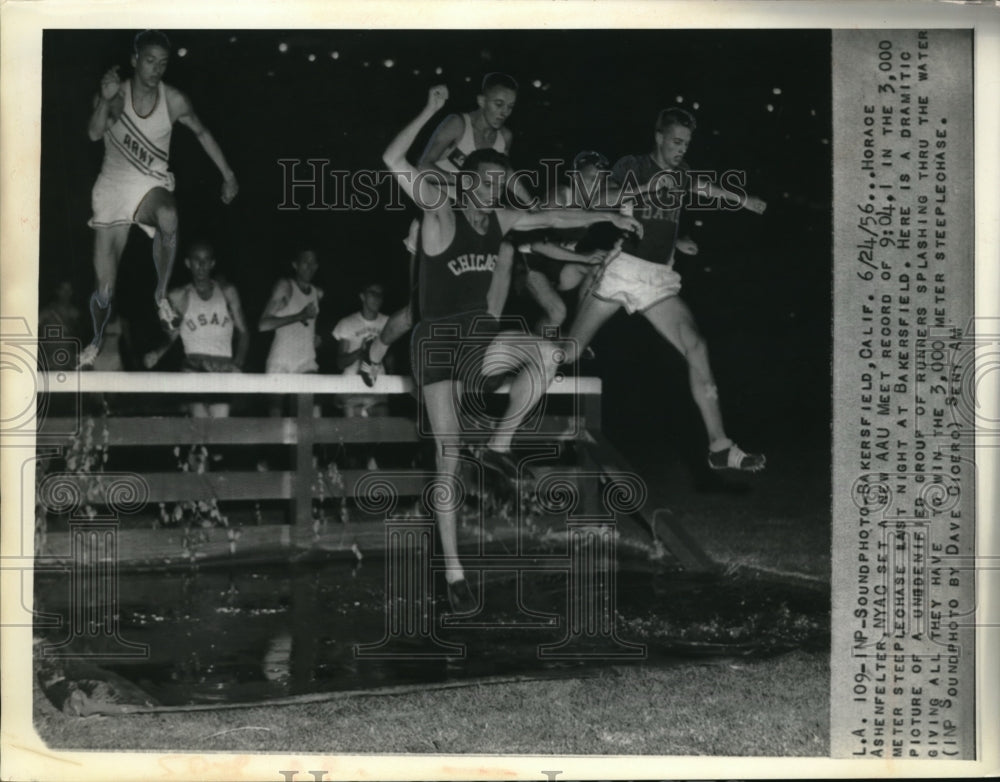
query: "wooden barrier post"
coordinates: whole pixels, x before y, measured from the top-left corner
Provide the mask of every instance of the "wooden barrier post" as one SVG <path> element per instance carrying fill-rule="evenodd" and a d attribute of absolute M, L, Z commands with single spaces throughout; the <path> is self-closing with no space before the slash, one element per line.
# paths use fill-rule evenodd
<path fill-rule="evenodd" d="M 314 479 L 322 479 L 317 477 L 317 470 L 313 463 L 314 453 L 314 419 L 313 415 L 314 395 L 310 393 L 297 393 L 295 399 L 295 453 L 293 462 L 291 521 L 299 535 L 304 534 L 312 528 L 312 502 L 313 498 L 312 485 Z"/>

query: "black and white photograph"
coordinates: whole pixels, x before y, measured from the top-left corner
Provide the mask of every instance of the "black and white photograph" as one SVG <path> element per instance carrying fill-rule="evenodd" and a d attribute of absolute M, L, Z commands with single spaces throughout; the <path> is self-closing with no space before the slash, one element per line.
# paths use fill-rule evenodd
<path fill-rule="evenodd" d="M 998 123 L 983 65 L 997 66 L 998 24 L 978 10 L 924 3 L 847 24 L 821 3 L 755 4 L 759 18 L 733 4 L 512 4 L 473 14 L 457 3 L 372 8 L 260 3 L 60 15 L 59 3 L 5 9 L 3 322 L 4 666 L 21 680 L 4 686 L 6 735 L 25 735 L 3 778 L 352 779 L 556 779 L 845 774 L 982 774 L 996 768 L 996 688 L 982 670 L 995 639 L 993 499 L 1000 320 L 995 311 L 997 229 L 984 209 L 996 205 L 997 161 L 979 152 Z"/>

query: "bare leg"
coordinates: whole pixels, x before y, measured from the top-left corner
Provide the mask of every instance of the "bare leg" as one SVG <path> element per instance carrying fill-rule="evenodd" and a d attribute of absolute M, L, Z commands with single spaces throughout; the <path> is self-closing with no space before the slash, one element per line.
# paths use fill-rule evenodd
<path fill-rule="evenodd" d="M 422 392 L 432 430 L 435 434 L 437 478 L 450 485 L 459 480 L 459 462 L 456 452 L 459 440 L 455 434 L 459 431 L 459 419 L 455 404 L 456 393 L 460 392 L 461 385 L 449 380 L 424 385 Z M 457 509 L 448 503 L 434 509 L 446 564 L 445 577 L 449 583 L 457 582 L 465 576 L 457 551 Z"/>
<path fill-rule="evenodd" d="M 153 260 L 157 275 L 157 286 L 154 293 L 154 298 L 157 302 L 165 297 L 176 254 L 177 244 L 178 220 L 175 200 L 172 193 L 162 188 L 154 188 L 144 198 L 136 211 L 136 221 L 145 225 L 155 225 L 156 229 L 153 240 Z"/>
<path fill-rule="evenodd" d="M 594 266 L 576 263 L 565 263 L 560 273 L 559 286 L 560 291 L 569 291 L 581 285 L 589 276 L 594 269 Z"/>
<path fill-rule="evenodd" d="M 94 264 L 96 288 L 90 299 L 90 309 L 94 333 L 92 344 L 99 348 L 102 342 L 104 328 L 110 316 L 111 304 L 114 294 L 118 267 L 127 241 L 130 225 L 117 225 L 95 229 Z"/>
<path fill-rule="evenodd" d="M 373 342 L 370 348 L 371 360 L 376 363 L 381 363 L 389 348 L 393 343 L 404 335 L 412 328 L 413 322 L 412 304 L 408 303 L 405 307 L 392 314 L 386 323 L 380 335 Z"/>
<path fill-rule="evenodd" d="M 537 333 L 544 335 L 547 327 L 559 328 L 565 320 L 567 314 L 565 304 L 545 275 L 535 270 L 529 270 L 526 279 L 526 286 L 528 291 L 544 312 L 537 325 Z"/>
<path fill-rule="evenodd" d="M 703 419 L 710 443 L 710 449 L 715 450 L 730 443 L 725 433 L 715 380 L 710 367 L 707 346 L 687 305 L 676 295 L 652 306 L 643 313 L 652 326 L 683 355 L 688 364 L 691 393 Z"/>
<path fill-rule="evenodd" d="M 565 353 L 564 363 L 573 363 L 590 343 L 597 332 L 611 316 L 617 312 L 621 305 L 615 302 L 604 301 L 592 295 L 587 295 L 582 301 L 576 316 L 570 328 L 568 336 L 561 345 Z"/>
<path fill-rule="evenodd" d="M 546 392 L 558 369 L 561 353 L 552 342 L 540 339 L 536 341 L 538 359 L 532 354 L 530 360 L 525 361 L 524 336 L 513 332 L 503 332 L 490 344 L 483 363 L 499 371 L 520 367 L 518 373 L 511 381 L 507 409 L 490 439 L 488 446 L 494 451 L 509 452 L 512 440 L 518 428 Z M 514 337 L 520 347 L 515 350 L 508 341 Z"/>

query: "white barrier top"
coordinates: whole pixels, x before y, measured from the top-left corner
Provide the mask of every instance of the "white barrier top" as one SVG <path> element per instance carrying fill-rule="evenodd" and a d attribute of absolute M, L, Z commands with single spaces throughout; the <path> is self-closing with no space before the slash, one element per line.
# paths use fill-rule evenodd
<path fill-rule="evenodd" d="M 374 387 L 367 387 L 359 376 L 300 374 L 190 373 L 186 372 L 105 372 L 86 371 L 38 373 L 36 387 L 37 393 L 174 393 L 292 394 L 299 393 L 322 394 L 394 394 L 411 393 L 416 385 L 410 376 L 388 375 L 377 377 Z M 557 376 L 548 389 L 548 394 L 600 394 L 602 389 L 600 377 Z M 497 392 L 504 393 L 510 389 L 505 383 Z"/>

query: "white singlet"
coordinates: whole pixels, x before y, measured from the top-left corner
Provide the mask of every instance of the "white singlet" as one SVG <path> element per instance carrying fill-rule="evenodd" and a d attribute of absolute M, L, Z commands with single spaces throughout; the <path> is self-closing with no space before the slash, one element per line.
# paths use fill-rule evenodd
<path fill-rule="evenodd" d="M 315 331 L 316 317 L 303 322 L 294 322 L 277 328 L 269 353 L 266 366 L 266 373 L 302 373 L 318 371 L 315 349 Z M 319 307 L 319 289 L 313 285 L 308 293 L 304 293 L 295 280 L 287 280 L 292 290 L 287 304 L 273 314 L 278 318 L 295 314 L 311 303 Z"/>
<path fill-rule="evenodd" d="M 134 223 L 136 210 L 147 193 L 156 186 L 170 191 L 174 190 L 174 177 L 170 171 L 168 158 L 172 127 L 167 105 L 165 86 L 161 81 L 158 85 L 156 102 L 150 114 L 144 117 L 137 114 L 133 106 L 131 80 L 123 84 L 124 105 L 120 118 L 104 132 L 104 157 L 101 171 L 92 191 L 92 204 L 93 216 L 87 224 L 94 228 Z M 153 226 L 138 224 L 151 238 L 156 231 Z"/>
<path fill-rule="evenodd" d="M 464 163 L 465 159 L 469 154 L 477 149 L 470 114 L 461 114 L 464 122 L 464 130 L 459 139 L 447 148 L 441 158 L 437 161 L 437 165 L 446 171 L 458 171 Z M 506 140 L 501 130 L 498 130 L 492 148 L 497 152 L 506 153 L 507 147 Z"/>
<path fill-rule="evenodd" d="M 180 327 L 181 336 L 186 356 L 199 355 L 228 358 L 232 358 L 232 340 L 234 327 L 228 304 L 220 286 L 213 281 L 213 293 L 207 301 L 200 298 L 192 283 L 187 286 L 187 308 Z"/>

